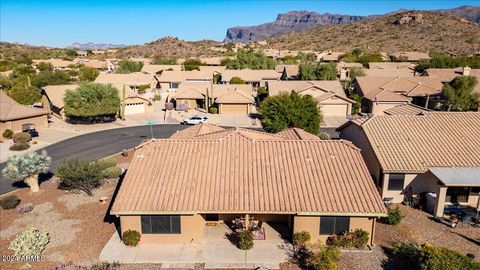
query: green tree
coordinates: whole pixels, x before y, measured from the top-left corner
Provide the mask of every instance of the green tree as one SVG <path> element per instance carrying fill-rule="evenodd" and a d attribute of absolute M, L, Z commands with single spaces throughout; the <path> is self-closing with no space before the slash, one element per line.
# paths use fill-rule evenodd
<path fill-rule="evenodd" d="M 307 53 L 299 52 L 297 56 L 297 59 L 302 63 L 313 63 L 317 61 L 317 57 L 315 53 Z"/>
<path fill-rule="evenodd" d="M 446 103 L 448 106 L 448 110 L 463 111 L 469 110 L 478 105 L 479 104 L 480 96 L 478 93 L 473 92 L 475 86 L 478 82 L 476 77 L 470 76 L 458 76 L 450 82 L 445 84 L 442 90 L 445 97 Z"/>
<path fill-rule="evenodd" d="M 362 98 L 359 94 L 355 93 L 350 96 L 350 99 L 354 100 L 355 102 L 352 106 L 352 115 L 354 115 L 360 113 L 361 109 L 361 104 Z"/>
<path fill-rule="evenodd" d="M 229 59 L 222 61 L 222 64 L 226 65 L 228 69 L 275 69 L 276 61 L 268 57 L 262 52 L 256 52 L 251 49 L 242 49 L 237 52 L 235 59 Z"/>
<path fill-rule="evenodd" d="M 300 80 L 337 80 L 337 73 L 336 66 L 333 64 L 310 63 L 303 63 L 305 64 L 300 64 L 299 69 L 299 76 Z"/>
<path fill-rule="evenodd" d="M 235 77 L 237 76 L 233 77 L 232 77 L 229 82 L 231 84 L 245 84 L 246 82 L 242 79 L 239 77 Z"/>
<path fill-rule="evenodd" d="M 297 64 L 298 62 L 298 60 L 296 56 L 288 55 L 286 56 L 282 59 L 282 63 L 285 64 Z"/>
<path fill-rule="evenodd" d="M 41 96 L 41 93 L 39 89 L 33 86 L 28 86 L 27 82 L 23 83 L 18 83 L 17 81 L 12 88 L 8 90 L 8 95 L 17 102 L 24 105 L 31 105 L 36 102 L 40 100 Z"/>
<path fill-rule="evenodd" d="M 36 75 L 32 76 L 31 81 L 32 85 L 38 87 L 36 88 L 41 88 L 47 85 L 53 85 L 68 84 L 71 80 L 70 74 L 65 71 L 61 70 L 50 71 L 46 70 L 48 71 L 42 71 L 40 72 Z"/>
<path fill-rule="evenodd" d="M 38 192 L 39 190 L 38 175 L 41 173 L 46 173 L 50 167 L 51 158 L 43 154 L 39 154 L 36 152 L 31 152 L 21 156 L 12 156 L 8 158 L 7 162 L 7 166 L 2 170 L 2 174 L 6 177 L 10 178 L 17 181 L 25 182 L 30 188 L 32 192 Z"/>
<path fill-rule="evenodd" d="M 198 59 L 186 59 L 183 64 L 183 67 L 185 71 L 199 70 L 199 66 L 203 65 L 202 64 L 202 62 Z"/>
<path fill-rule="evenodd" d="M 5 60 L 0 60 L 0 72 L 2 72 L 6 71 L 11 70 L 15 67 L 15 63 L 13 61 Z"/>
<path fill-rule="evenodd" d="M 82 81 L 94 81 L 97 77 L 99 75 L 99 71 L 97 69 L 90 67 L 83 66 L 79 68 L 79 80 Z"/>
<path fill-rule="evenodd" d="M 111 117 L 116 115 L 120 107 L 120 101 L 118 89 L 114 88 L 111 84 L 106 85 L 94 83 L 82 83 L 76 90 L 68 90 L 65 95 L 64 101 L 65 107 L 64 105 L 65 113 L 70 117 L 74 117 L 82 119 L 94 119 L 98 117 L 109 116 Z"/>
<path fill-rule="evenodd" d="M 15 67 L 13 70 L 13 77 L 18 77 L 24 75 L 32 75 L 36 73 L 32 66 L 24 64 L 20 64 L 16 66 Z"/>
<path fill-rule="evenodd" d="M 265 130 L 269 132 L 276 133 L 290 127 L 299 127 L 313 134 L 318 134 L 322 117 L 318 107 L 318 103 L 314 98 L 309 95 L 304 96 L 292 91 L 290 94 L 284 93 L 266 98 L 261 104 L 260 111 L 263 117 L 262 123 Z"/>
<path fill-rule="evenodd" d="M 91 49 L 87 49 L 86 52 L 87 52 L 87 56 L 91 56 L 94 55 L 92 50 Z"/>
<path fill-rule="evenodd" d="M 126 74 L 130 73 L 142 71 L 141 70 L 143 66 L 143 63 L 141 62 L 132 61 L 128 60 L 122 60 L 118 62 L 118 66 L 116 70 L 116 73 L 122 74 Z"/>
<path fill-rule="evenodd" d="M 77 51 L 74 49 L 68 49 L 65 51 L 65 55 L 70 58 L 74 58 L 74 57 L 78 56 Z"/>
<path fill-rule="evenodd" d="M 40 71 L 53 71 L 53 67 L 51 63 L 45 62 L 39 62 L 37 65 L 37 69 Z"/>

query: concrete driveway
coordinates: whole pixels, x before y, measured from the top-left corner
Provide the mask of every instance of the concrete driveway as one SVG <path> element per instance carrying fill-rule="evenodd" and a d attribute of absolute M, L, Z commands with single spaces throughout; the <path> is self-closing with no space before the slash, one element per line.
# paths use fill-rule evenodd
<path fill-rule="evenodd" d="M 102 251 L 99 257 L 100 261 L 110 262 L 131 263 L 161 263 L 163 268 L 188 268 L 193 269 L 196 264 L 204 265 L 204 268 L 244 268 L 253 269 L 257 267 L 264 267 L 270 269 L 279 269 L 279 264 L 288 260 L 291 249 L 291 244 L 283 240 L 277 232 L 265 222 L 264 226 L 266 233 L 266 240 L 254 240 L 254 246 L 251 250 L 245 251 L 239 249 L 230 242 L 225 236 L 225 232 L 231 232 L 229 228 L 222 224 L 214 227 L 206 226 L 201 244 L 140 244 L 136 247 L 127 247 L 121 241 L 117 233 L 114 234 Z"/>

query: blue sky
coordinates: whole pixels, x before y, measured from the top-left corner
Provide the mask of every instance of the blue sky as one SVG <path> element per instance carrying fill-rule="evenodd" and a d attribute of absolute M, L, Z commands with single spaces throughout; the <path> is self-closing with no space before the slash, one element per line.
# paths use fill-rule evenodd
<path fill-rule="evenodd" d="M 76 42 L 86 42 L 124 44 L 142 44 L 169 35 L 188 40 L 211 39 L 222 41 L 228 27 L 235 26 L 255 25 L 275 20 L 277 14 L 293 10 L 305 10 L 355 15 L 381 14 L 402 8 L 411 9 L 432 9 L 449 8 L 465 5 L 478 5 L 478 1 L 456 1 L 452 0 L 434 1 L 425 0 L 409 1 L 392 0 L 386 1 L 300 1 L 270 0 L 262 1 L 250 0 L 238 1 L 232 0 L 228 1 L 212 0 L 202 1 L 122 0 L 100 0 L 96 1 L 90 0 L 0 0 L 0 40 L 4 41 L 63 47 Z"/>

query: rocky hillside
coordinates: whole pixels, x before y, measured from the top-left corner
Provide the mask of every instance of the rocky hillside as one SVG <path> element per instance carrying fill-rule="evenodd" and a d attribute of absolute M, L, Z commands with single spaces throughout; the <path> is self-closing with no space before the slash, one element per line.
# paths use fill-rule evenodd
<path fill-rule="evenodd" d="M 363 21 L 354 24 L 330 25 L 319 27 L 302 32 L 292 33 L 272 38 L 267 40 L 267 47 L 272 48 L 294 50 L 314 50 L 321 51 L 326 50 L 347 51 L 358 47 L 374 51 L 386 52 L 409 51 L 443 51 L 458 54 L 470 54 L 480 52 L 480 25 L 455 16 L 430 12 L 410 11 Z"/>
<path fill-rule="evenodd" d="M 180 58 L 195 57 L 202 57 L 215 56 L 219 54 L 219 52 L 214 52 L 211 48 L 219 45 L 221 43 L 213 41 L 206 40 L 191 42 L 184 41 L 177 38 L 169 37 L 168 36 L 161 39 L 142 45 L 128 47 L 119 49 L 117 52 L 117 57 L 147 57 L 151 58 L 174 55 Z"/>
<path fill-rule="evenodd" d="M 353 23 L 369 18 L 365 16 L 355 16 L 335 14 L 326 13 L 324 14 L 320 14 L 316 12 L 302 11 L 290 11 L 290 12 L 278 15 L 276 21 L 256 26 L 233 27 L 228 29 L 224 42 L 238 42 L 247 43 L 253 41 L 257 41 L 266 39 L 270 37 L 293 32 L 297 32 L 306 30 L 323 25 Z"/>
<path fill-rule="evenodd" d="M 264 40 L 268 38 L 293 32 L 298 32 L 314 28 L 325 25 L 334 25 L 352 23 L 384 16 L 388 16 L 408 11 L 406 10 L 398 10 L 393 12 L 381 15 L 361 16 L 346 15 L 325 13 L 326 14 L 320 14 L 316 12 L 302 11 L 293 11 L 283 14 L 279 14 L 276 21 L 256 26 L 233 27 L 228 29 L 224 41 L 227 42 L 235 42 L 248 43 L 248 42 Z M 461 6 L 460 8 L 436 10 L 432 12 L 451 14 L 476 23 L 480 23 L 480 7 L 476 6 Z"/>

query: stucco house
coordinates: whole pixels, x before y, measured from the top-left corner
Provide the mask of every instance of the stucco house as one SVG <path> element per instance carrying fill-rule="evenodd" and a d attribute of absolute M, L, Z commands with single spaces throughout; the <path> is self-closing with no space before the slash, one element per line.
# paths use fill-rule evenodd
<path fill-rule="evenodd" d="M 269 96 L 274 96 L 284 92 L 288 93 L 294 91 L 302 95 L 310 95 L 317 100 L 323 116 L 323 121 L 322 125 L 326 127 L 337 127 L 346 122 L 351 114 L 352 106 L 355 102 L 347 97 L 339 81 L 335 80 L 330 81 L 271 81 L 267 83 L 267 87 Z"/>
<path fill-rule="evenodd" d="M 71 67 L 75 65 L 75 62 L 69 60 L 65 60 L 61 59 L 52 58 L 50 59 L 34 59 L 32 60 L 34 68 L 35 67 L 41 62 L 50 63 L 52 66 L 54 70 L 67 70 Z"/>
<path fill-rule="evenodd" d="M 480 189 L 480 112 L 423 112 L 419 114 L 406 114 L 382 115 L 350 121 L 336 130 L 340 132 L 340 138 L 351 141 L 355 145 L 360 148 L 365 161 L 382 197 L 398 204 L 411 194 L 427 194 L 427 201 L 430 201 L 431 211 L 437 216 L 441 216 L 446 205 L 456 204 L 473 206 L 477 205 Z"/>
<path fill-rule="evenodd" d="M 22 131 L 22 124 L 34 124 L 36 128 L 44 128 L 48 127 L 48 116 L 49 112 L 45 109 L 26 106 L 20 104 L 5 94 L 4 91 L 0 91 L 0 135 L 7 129 L 13 130 L 14 132 L 18 132 Z"/>
<path fill-rule="evenodd" d="M 246 83 L 250 84 L 254 87 L 266 87 L 266 82 L 271 81 L 275 81 L 279 80 L 282 74 L 274 70 L 257 70 L 243 69 L 241 70 L 226 70 L 221 73 L 221 82 L 227 84 L 228 84 L 230 80 L 234 77 L 238 77 L 244 80 Z"/>
<path fill-rule="evenodd" d="M 187 82 L 212 82 L 213 80 L 214 72 L 208 69 L 199 70 L 185 71 L 179 71 L 175 70 L 171 71 L 165 70 L 155 77 L 159 83 L 159 89 L 163 91 L 170 92 L 176 91 L 182 83 Z"/>
<path fill-rule="evenodd" d="M 96 83 L 118 85 L 124 85 L 128 86 L 131 90 L 137 93 L 138 88 L 143 85 L 148 85 L 150 89 L 159 89 L 159 83 L 157 79 L 154 75 L 141 72 L 134 72 L 126 74 L 106 73 L 100 73 L 94 82 Z"/>
<path fill-rule="evenodd" d="M 425 77 L 421 76 L 413 77 L 374 77 L 360 76 L 355 79 L 354 87 L 355 91 L 362 97 L 362 107 L 361 111 L 365 113 L 371 113 L 375 115 L 383 114 L 385 110 L 401 105 L 412 103 L 423 106 L 428 105 L 428 101 L 435 96 L 439 96 L 442 92 L 443 84 L 441 80 L 436 77 Z"/>
<path fill-rule="evenodd" d="M 150 243 L 167 244 L 193 244 L 201 242 L 204 229 L 218 223 L 230 224 L 235 219 L 255 220 L 284 229 L 283 237 L 290 239 L 294 231 L 309 231 L 313 241 L 324 241 L 331 235 L 360 228 L 370 233 L 370 244 L 374 241 L 375 219 L 386 215 L 385 208 L 374 186 L 359 150 L 348 141 L 340 140 L 320 140 L 315 136 L 302 136 L 304 139 L 238 128 L 225 129 L 212 125 L 202 124 L 178 132 L 169 139 L 155 139 L 146 142 L 137 147 L 131 163 L 112 206 L 110 213 L 120 218 L 121 231 L 135 230 L 141 233 L 141 245 Z M 305 131 L 287 132 L 291 136 Z M 266 234 L 265 239 L 276 237 Z"/>

